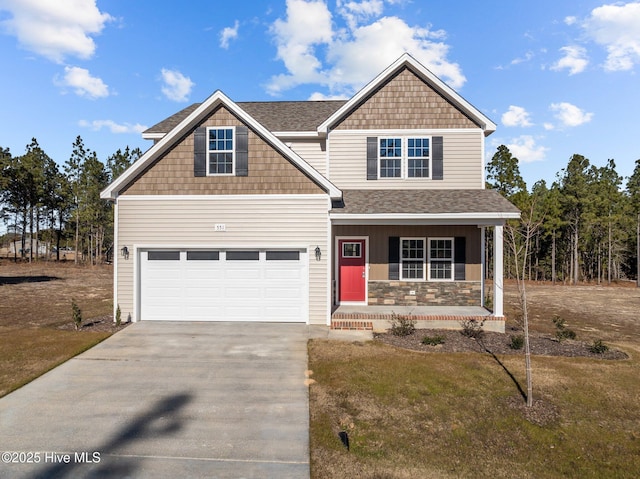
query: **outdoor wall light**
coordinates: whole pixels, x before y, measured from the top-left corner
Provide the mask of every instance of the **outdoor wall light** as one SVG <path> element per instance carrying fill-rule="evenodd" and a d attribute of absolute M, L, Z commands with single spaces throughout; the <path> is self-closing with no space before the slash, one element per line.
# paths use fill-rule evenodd
<path fill-rule="evenodd" d="M 320 261 L 322 255 L 321 250 L 319 246 L 318 245 L 315 249 L 315 257 L 317 261 Z"/>
<path fill-rule="evenodd" d="M 128 246 L 123 246 L 121 250 L 121 254 L 124 259 L 127 260 L 129 257 L 129 251 L 127 247 Z"/>

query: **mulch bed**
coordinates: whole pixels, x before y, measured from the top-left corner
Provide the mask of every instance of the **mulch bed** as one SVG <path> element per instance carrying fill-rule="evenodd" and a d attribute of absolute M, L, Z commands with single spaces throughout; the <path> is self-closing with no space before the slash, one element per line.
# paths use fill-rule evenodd
<path fill-rule="evenodd" d="M 484 331 L 481 339 L 476 339 L 465 336 L 460 331 L 444 330 L 420 329 L 407 336 L 396 336 L 390 333 L 376 334 L 375 338 L 384 343 L 405 349 L 428 352 L 442 352 L 446 353 L 465 352 L 472 352 L 496 354 L 524 355 L 524 349 L 514 349 L 510 348 L 511 340 L 511 335 Z M 573 340 L 568 340 L 559 341 L 550 336 L 537 333 L 530 333 L 530 352 L 534 355 L 576 357 L 584 357 L 613 360 L 628 359 L 628 355 L 609 346 L 608 351 L 600 354 L 590 351 L 591 343 Z M 422 344 L 424 336 L 435 337 L 442 337 L 444 343 L 435 346 Z"/>

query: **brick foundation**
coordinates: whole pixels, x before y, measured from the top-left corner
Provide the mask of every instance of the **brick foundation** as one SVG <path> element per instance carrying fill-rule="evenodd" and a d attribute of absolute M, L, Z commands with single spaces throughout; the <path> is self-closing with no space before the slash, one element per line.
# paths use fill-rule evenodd
<path fill-rule="evenodd" d="M 368 305 L 424 306 L 432 305 L 449 306 L 481 306 L 482 290 L 480 282 L 463 282 L 459 281 L 433 282 L 380 281 L 368 281 Z"/>

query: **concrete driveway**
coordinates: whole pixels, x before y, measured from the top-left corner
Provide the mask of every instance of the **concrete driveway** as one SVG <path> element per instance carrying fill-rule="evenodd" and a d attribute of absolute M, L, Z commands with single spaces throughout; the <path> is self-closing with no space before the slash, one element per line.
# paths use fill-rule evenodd
<path fill-rule="evenodd" d="M 0 466 L 0 477 L 112 478 L 309 478 L 308 390 L 304 383 L 307 364 L 306 343 L 310 328 L 304 324 L 143 322 L 131 325 L 90 350 L 74 358 L 0 400 L 0 451 L 13 451 L 12 455 L 3 454 Z"/>

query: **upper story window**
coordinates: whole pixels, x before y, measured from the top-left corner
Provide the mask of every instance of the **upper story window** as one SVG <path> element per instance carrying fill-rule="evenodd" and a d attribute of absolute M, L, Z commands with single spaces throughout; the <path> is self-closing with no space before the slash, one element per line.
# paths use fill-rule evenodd
<path fill-rule="evenodd" d="M 429 178 L 430 143 L 430 138 L 407 138 L 407 177 L 412 178 Z"/>
<path fill-rule="evenodd" d="M 397 137 L 395 138 L 379 138 L 379 178 L 430 178 L 430 137 Z"/>
<path fill-rule="evenodd" d="M 230 127 L 224 127 L 222 128 L 215 127 L 207 129 L 207 134 L 208 147 L 207 152 L 207 165 L 208 169 L 207 174 L 212 175 L 230 175 L 234 174 L 234 165 L 235 161 L 234 148 L 234 128 Z"/>
<path fill-rule="evenodd" d="M 402 169 L 402 138 L 380 138 L 379 143 L 379 168 L 380 172 L 379 176 L 382 178 L 400 178 Z"/>

